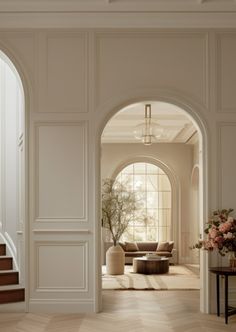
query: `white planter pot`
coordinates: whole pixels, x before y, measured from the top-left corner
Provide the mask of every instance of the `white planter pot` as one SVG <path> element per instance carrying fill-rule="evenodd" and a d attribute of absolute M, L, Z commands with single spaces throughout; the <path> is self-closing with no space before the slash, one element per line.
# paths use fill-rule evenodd
<path fill-rule="evenodd" d="M 124 274 L 125 256 L 125 254 L 122 248 L 118 245 L 117 245 L 109 248 L 106 253 L 106 264 L 107 274 L 114 275 L 119 275 Z"/>

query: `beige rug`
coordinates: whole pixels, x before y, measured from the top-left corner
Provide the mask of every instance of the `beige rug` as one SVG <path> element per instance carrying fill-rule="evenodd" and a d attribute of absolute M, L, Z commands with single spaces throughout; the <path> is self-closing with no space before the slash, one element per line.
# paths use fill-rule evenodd
<path fill-rule="evenodd" d="M 185 289 L 190 290 L 199 289 L 200 285 L 198 269 L 192 265 L 182 265 L 170 266 L 168 274 L 150 275 L 138 274 L 132 272 L 132 266 L 127 265 L 125 268 L 125 275 L 117 275 L 115 276 L 106 274 L 106 267 L 103 265 L 102 287 L 103 289 L 136 290 L 172 290 Z"/>

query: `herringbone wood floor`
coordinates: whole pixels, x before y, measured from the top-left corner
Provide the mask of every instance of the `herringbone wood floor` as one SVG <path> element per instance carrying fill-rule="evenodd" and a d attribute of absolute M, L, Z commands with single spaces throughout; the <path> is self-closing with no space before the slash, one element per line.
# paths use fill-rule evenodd
<path fill-rule="evenodd" d="M 98 314 L 54 314 L 10 313 L 4 312 L 0 313 L 0 332 L 67 332 L 137 332 L 199 332 L 236 331 L 236 315 L 229 318 L 229 324 L 225 326 L 223 317 L 217 317 L 214 315 L 206 315 L 199 313 L 199 291 L 103 291 L 103 312 Z"/>

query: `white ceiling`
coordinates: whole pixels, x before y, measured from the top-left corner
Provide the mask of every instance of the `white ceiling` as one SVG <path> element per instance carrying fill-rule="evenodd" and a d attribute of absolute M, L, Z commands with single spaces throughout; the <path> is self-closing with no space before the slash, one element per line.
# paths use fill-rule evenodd
<path fill-rule="evenodd" d="M 112 118 L 107 124 L 103 132 L 102 139 L 102 143 L 140 143 L 140 141 L 134 138 L 133 129 L 134 131 L 135 126 L 143 122 L 145 104 L 151 104 L 152 108 L 152 120 L 158 123 L 163 129 L 163 136 L 157 141 L 163 143 L 191 143 L 193 135 L 196 139 L 197 133 L 197 129 L 187 114 L 180 108 L 174 105 L 162 102 L 152 102 L 148 101 L 146 102 L 133 104 L 123 109 L 112 117 Z"/>

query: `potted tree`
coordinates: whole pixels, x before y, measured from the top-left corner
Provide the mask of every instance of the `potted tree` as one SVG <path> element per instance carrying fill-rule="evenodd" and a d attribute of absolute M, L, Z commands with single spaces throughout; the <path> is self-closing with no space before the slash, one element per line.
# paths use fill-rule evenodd
<path fill-rule="evenodd" d="M 130 221 L 133 216 L 133 214 L 137 207 L 135 193 L 128 190 L 126 185 L 124 185 L 117 181 L 113 179 L 104 179 L 102 186 L 102 226 L 109 230 L 113 242 L 113 246 L 108 249 L 106 253 L 106 265 L 108 274 L 124 274 L 124 267 L 125 257 L 123 249 L 119 246 L 119 241 L 122 235 L 127 228 Z"/>

